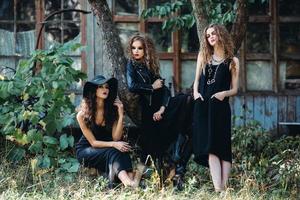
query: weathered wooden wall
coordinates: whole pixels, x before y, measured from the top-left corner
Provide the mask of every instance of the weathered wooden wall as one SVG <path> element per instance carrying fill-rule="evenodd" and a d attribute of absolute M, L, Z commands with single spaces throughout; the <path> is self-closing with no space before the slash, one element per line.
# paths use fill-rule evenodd
<path fill-rule="evenodd" d="M 286 132 L 286 128 L 277 124 L 280 122 L 300 122 L 300 96 L 288 95 L 268 95 L 260 96 L 247 94 L 242 96 L 237 96 L 231 99 L 231 105 L 232 113 L 234 116 L 233 124 L 237 126 L 244 125 L 253 120 L 260 122 L 263 128 L 274 133 L 282 134 L 282 133 Z"/>

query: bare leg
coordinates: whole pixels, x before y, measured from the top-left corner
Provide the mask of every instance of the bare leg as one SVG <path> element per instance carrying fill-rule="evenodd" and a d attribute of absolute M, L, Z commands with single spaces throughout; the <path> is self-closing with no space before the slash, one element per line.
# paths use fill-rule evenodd
<path fill-rule="evenodd" d="M 130 173 L 126 172 L 128 171 L 123 170 L 119 172 L 118 177 L 125 186 L 132 186 L 134 185 L 134 181 L 133 180 L 130 176 L 130 174 L 132 175 L 132 173 Z"/>
<path fill-rule="evenodd" d="M 119 172 L 118 177 L 125 186 L 136 187 L 138 187 L 144 170 L 146 165 L 138 164 L 137 169 L 134 175 L 133 174 L 132 172 L 127 172 L 124 170 L 123 170 Z"/>
<path fill-rule="evenodd" d="M 222 166 L 222 184 L 225 189 L 227 187 L 227 183 L 229 176 L 231 168 L 231 163 L 227 161 L 222 160 L 221 162 Z"/>
<path fill-rule="evenodd" d="M 215 190 L 216 191 L 218 192 L 224 190 L 222 183 L 222 171 L 220 159 L 217 156 L 213 154 L 209 154 L 209 166 L 210 172 L 212 179 Z"/>

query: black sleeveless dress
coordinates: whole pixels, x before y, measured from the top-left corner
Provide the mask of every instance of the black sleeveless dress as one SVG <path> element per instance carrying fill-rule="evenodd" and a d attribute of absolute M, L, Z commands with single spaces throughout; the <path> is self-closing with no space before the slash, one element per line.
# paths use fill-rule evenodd
<path fill-rule="evenodd" d="M 199 82 L 199 91 L 204 99 L 204 102 L 199 98 L 195 100 L 193 119 L 193 149 L 195 157 L 195 161 L 201 165 L 208 166 L 208 154 L 213 154 L 217 156 L 222 160 L 232 162 L 231 143 L 231 111 L 228 96 L 222 102 L 216 98 L 211 98 L 212 95 L 218 92 L 229 90 L 231 85 L 230 60 L 226 60 L 218 65 L 207 64 L 205 68 L 205 76 L 202 72 Z"/>
<path fill-rule="evenodd" d="M 103 148 L 93 148 L 83 134 L 82 136 L 76 145 L 76 156 L 80 163 L 85 164 L 83 166 L 96 168 L 100 172 L 104 172 L 107 176 L 110 182 L 113 183 L 115 179 L 119 172 L 123 170 L 128 171 L 132 171 L 132 166 L 131 159 L 128 153 L 122 152 L 114 148 L 107 147 Z M 112 130 L 105 127 L 97 125 L 93 125 L 91 129 L 96 139 L 102 141 L 112 141 Z"/>

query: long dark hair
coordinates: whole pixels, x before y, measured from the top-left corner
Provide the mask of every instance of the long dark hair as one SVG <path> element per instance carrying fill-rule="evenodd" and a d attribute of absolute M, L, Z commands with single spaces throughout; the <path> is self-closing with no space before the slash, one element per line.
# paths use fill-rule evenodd
<path fill-rule="evenodd" d="M 96 95 L 96 91 L 97 87 L 95 86 L 96 87 L 92 87 L 87 97 L 83 98 L 79 109 L 84 112 L 84 120 L 87 126 L 87 127 L 91 128 L 91 127 L 95 126 L 96 114 L 97 108 Z M 110 90 L 108 98 L 104 100 L 104 119 L 106 128 L 111 129 L 118 116 L 117 114 L 117 110 L 116 106 L 113 105 L 115 99 L 113 99 L 113 98 Z"/>

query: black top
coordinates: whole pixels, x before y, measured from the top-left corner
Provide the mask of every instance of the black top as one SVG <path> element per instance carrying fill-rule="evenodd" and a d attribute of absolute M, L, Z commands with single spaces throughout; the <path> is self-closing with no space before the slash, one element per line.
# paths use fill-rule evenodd
<path fill-rule="evenodd" d="M 199 87 L 199 91 L 203 97 L 205 99 L 209 99 L 214 94 L 218 92 L 229 90 L 231 85 L 231 74 L 229 68 L 231 60 L 229 59 L 228 59 L 218 65 L 206 64 L 205 70 L 205 74 L 202 73 L 200 78 Z M 229 97 L 227 97 L 223 100 L 228 101 Z"/>
<path fill-rule="evenodd" d="M 93 126 L 92 124 L 91 130 L 94 135 L 95 139 L 101 141 L 112 141 L 112 130 L 107 128 L 107 127 L 94 124 Z M 82 136 L 78 142 L 76 148 L 79 148 L 91 146 L 90 144 L 84 135 L 82 135 Z"/>
<path fill-rule="evenodd" d="M 128 85 L 130 92 L 136 93 L 140 95 L 141 95 L 142 99 L 141 100 L 145 102 L 150 106 L 152 105 L 153 96 L 160 96 L 160 106 L 164 106 L 167 107 L 169 102 L 170 97 L 170 93 L 169 89 L 165 86 L 159 89 L 155 90 L 153 89 L 152 85 L 157 79 L 161 79 L 161 77 L 156 75 L 148 69 L 144 63 L 135 61 L 129 60 L 126 67 L 126 76 Z"/>

